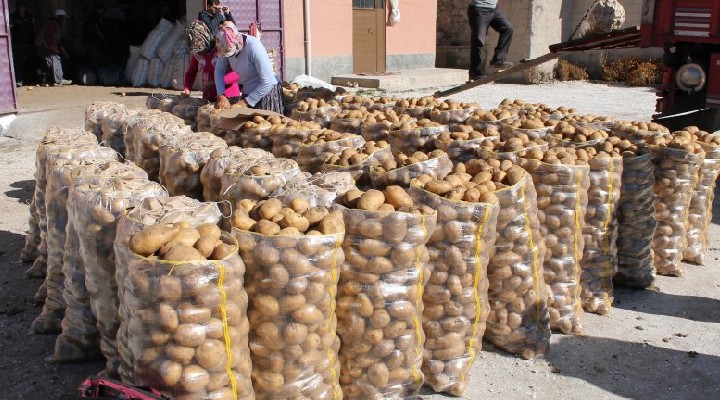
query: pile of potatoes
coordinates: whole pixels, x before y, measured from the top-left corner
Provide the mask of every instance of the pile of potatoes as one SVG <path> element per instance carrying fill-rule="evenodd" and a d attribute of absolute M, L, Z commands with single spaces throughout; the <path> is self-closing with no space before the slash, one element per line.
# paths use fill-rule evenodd
<path fill-rule="evenodd" d="M 609 135 L 604 131 L 600 125 L 591 124 L 576 122 L 570 122 L 562 121 L 555 125 L 553 132 L 549 135 L 563 145 L 582 146 L 589 146 L 597 144 L 606 139 Z"/>
<path fill-rule="evenodd" d="M 222 215 L 217 205 L 213 203 L 202 203 L 184 196 L 168 197 L 164 195 L 144 198 L 141 203 L 132 209 L 127 210 L 118 218 L 115 242 L 113 246 L 116 259 L 116 268 L 115 277 L 118 284 L 117 297 L 119 302 L 118 311 L 120 323 L 116 337 L 117 350 L 120 360 L 118 375 L 126 383 L 137 383 L 134 368 L 140 354 L 136 352 L 137 340 L 130 331 L 139 327 L 130 325 L 130 308 L 135 307 L 135 303 L 127 301 L 125 293 L 128 289 L 127 283 L 131 283 L 130 265 L 138 258 L 130 249 L 130 240 L 138 232 L 151 225 L 165 225 L 172 226 L 177 223 L 189 224 L 195 226 L 206 224 L 218 224 Z M 161 334 L 155 337 L 161 341 L 170 336 L 166 334 Z M 177 279 L 167 279 L 173 285 L 177 284 Z M 156 279 L 155 283 L 160 285 L 160 280 Z M 229 333 L 235 335 L 231 328 Z M 162 275 L 168 275 L 166 270 Z"/>
<path fill-rule="evenodd" d="M 648 139 L 654 137 L 662 137 L 669 133 L 669 130 L 665 127 L 659 124 L 653 122 L 621 121 L 616 121 L 612 128 L 612 135 L 617 136 L 623 139 L 627 139 L 636 142 L 644 142 Z"/>
<path fill-rule="evenodd" d="M 102 129 L 102 133 L 100 141 L 120 154 L 125 154 L 124 134 L 127 128 L 127 123 L 132 116 L 138 112 L 135 110 L 123 110 L 123 111 L 107 115 L 103 118 L 101 123 Z"/>
<path fill-rule="evenodd" d="M 247 121 L 238 128 L 241 147 L 262 149 L 267 151 L 271 151 L 273 146 L 274 132 L 273 128 L 281 126 L 286 126 L 290 120 L 289 118 L 280 116 L 271 116 L 267 117 L 255 116 L 249 121 Z"/>
<path fill-rule="evenodd" d="M 126 107 L 123 103 L 107 102 L 93 102 L 90 106 L 86 107 L 84 114 L 84 130 L 93 134 L 94 134 L 97 140 L 101 142 L 102 130 L 102 121 L 108 116 L 126 111 Z"/>
<path fill-rule="evenodd" d="M 458 124 L 462 123 L 470 117 L 476 109 L 480 108 L 479 104 L 475 103 L 463 103 L 447 99 L 435 105 L 430 112 L 429 118 L 433 121 L 443 124 Z"/>
<path fill-rule="evenodd" d="M 370 170 L 375 166 L 379 165 L 383 162 L 393 160 L 393 155 L 388 143 L 384 141 L 375 142 L 370 141 L 365 143 L 361 147 L 344 149 L 338 154 L 334 154 L 327 159 L 322 167 L 322 172 L 338 171 L 343 172 L 349 172 L 355 180 L 358 186 L 368 186 L 371 184 L 370 175 Z"/>
<path fill-rule="evenodd" d="M 197 113 L 196 119 L 197 123 L 196 130 L 199 131 L 213 132 L 213 128 L 218 126 L 221 117 L 219 115 L 222 110 L 215 107 L 215 104 L 210 103 L 202 106 L 198 108 Z"/>
<path fill-rule="evenodd" d="M 184 120 L 186 124 L 190 126 L 192 130 L 196 130 L 198 123 L 197 121 L 198 111 L 202 106 L 208 105 L 209 102 L 205 99 L 189 97 L 190 98 L 183 98 L 168 111 L 174 115 Z"/>
<path fill-rule="evenodd" d="M 418 151 L 409 155 L 402 153 L 396 154 L 393 159 L 384 161 L 379 165 L 372 168 L 370 172 L 370 176 L 372 183 L 375 188 L 382 189 L 390 185 L 398 185 L 404 187 L 408 187 L 413 179 L 417 178 L 423 175 L 427 176 L 433 179 L 441 179 L 451 172 L 453 165 L 447 154 L 441 150 L 434 150 L 426 154 L 426 153 Z"/>
<path fill-rule="evenodd" d="M 363 120 L 370 114 L 364 107 L 359 109 L 345 109 L 337 114 L 331 121 L 329 129 L 339 132 L 345 133 L 358 134 L 362 133 L 362 126 Z"/>
<path fill-rule="evenodd" d="M 450 132 L 444 132 L 439 135 L 435 142 L 437 148 L 447 152 L 452 161 L 463 162 L 476 158 L 480 147 L 485 147 L 490 152 L 495 145 L 490 141 L 499 139 L 499 132 L 496 127 L 488 126 L 480 131 L 476 130 L 470 125 L 455 125 Z"/>
<path fill-rule="evenodd" d="M 472 126 L 476 129 L 483 129 L 489 125 L 496 126 L 502 121 L 513 117 L 514 115 L 512 112 L 506 109 L 494 109 L 488 110 L 476 109 L 468 118 L 464 123 Z"/>
<path fill-rule="evenodd" d="M 528 152 L 522 160 L 521 165 L 532 176 L 537 193 L 538 219 L 540 223 L 540 234 L 544 238 L 546 249 L 544 260 L 544 278 L 549 290 L 548 304 L 551 328 L 559 330 L 565 334 L 582 332 L 582 310 L 580 296 L 581 261 L 584 249 L 583 231 L 585 226 L 585 215 L 587 210 L 589 181 L 588 150 L 582 149 L 554 147 L 544 152 Z"/>
<path fill-rule="evenodd" d="M 654 168 L 655 181 L 653 189 L 655 196 L 655 206 L 657 226 L 653 240 L 653 257 L 655 268 L 658 274 L 682 277 L 684 273 L 684 267 L 681 262 L 683 252 L 687 246 L 688 213 L 694 188 L 698 181 L 698 172 L 702 165 L 705 155 L 703 148 L 688 135 L 676 135 L 657 146 L 650 146 Z M 647 144 L 655 144 L 658 138 L 650 138 Z"/>
<path fill-rule="evenodd" d="M 437 225 L 428 242 L 430 276 L 423 295 L 423 329 L 426 337 L 424 358 L 422 370 L 425 375 L 425 383 L 435 391 L 461 396 L 467 385 L 467 372 L 481 348 L 487 317 L 490 311 L 487 296 L 488 285 L 487 266 L 495 240 L 495 232 L 499 208 L 494 193 L 494 185 L 489 179 L 478 184 L 472 182 L 473 176 L 467 172 L 464 164 L 456 164 L 454 171 L 442 180 L 433 179 L 423 176 L 416 179 L 410 189 L 410 195 L 416 203 L 421 204 L 437 211 Z M 475 202 L 461 201 L 464 196 L 463 192 L 470 192 Z"/>
<path fill-rule="evenodd" d="M 366 98 L 361 96 L 355 95 L 348 95 L 340 98 L 340 105 L 341 109 L 345 111 L 350 110 L 360 110 L 367 111 L 367 107 L 364 106 L 367 104 L 372 104 L 372 100 Z"/>
<path fill-rule="evenodd" d="M 256 202 L 242 199 L 232 218 L 234 235 L 238 241 L 242 257 L 247 267 L 246 289 L 251 300 L 248 311 L 250 326 L 249 343 L 253 367 L 252 378 L 256 399 L 296 398 L 331 399 L 343 396 L 338 381 L 340 366 L 337 354 L 341 343 L 336 335 L 335 296 L 339 269 L 343 262 L 342 242 L 345 230 L 342 214 L 338 211 L 331 211 L 324 207 L 311 208 L 307 200 L 294 198 L 286 207 L 277 198 Z"/>
<path fill-rule="evenodd" d="M 299 198 L 308 202 L 311 207 L 331 207 L 338 196 L 344 194 L 357 186 L 350 172 L 332 172 L 318 173 L 314 175 L 307 173 L 299 174 L 286 184 L 275 191 L 271 196 L 278 198 L 285 204 Z"/>
<path fill-rule="evenodd" d="M 709 145 L 715 147 L 720 146 L 720 136 L 700 130 L 697 126 L 690 126 L 685 128 L 681 132 L 686 132 L 690 135 L 692 139 L 703 144 Z M 673 133 L 674 136 L 677 133 Z"/>
<path fill-rule="evenodd" d="M 154 387 L 176 398 L 209 398 L 228 399 L 253 397 L 253 388 L 250 380 L 251 363 L 248 345 L 247 293 L 244 288 L 245 267 L 238 253 L 237 240 L 211 223 L 194 227 L 188 222 L 180 222 L 170 225 L 164 224 L 150 225 L 131 236 L 129 244 L 132 254 L 128 254 L 127 275 L 122 283 L 124 300 L 128 308 L 127 328 L 130 340 L 129 345 L 135 356 L 131 363 L 137 385 Z"/>
<path fill-rule="evenodd" d="M 441 133 L 449 131 L 448 126 L 433 122 L 428 119 L 423 119 L 416 121 L 403 122 L 393 126 L 388 135 L 388 140 L 394 154 L 403 153 L 410 154 L 418 151 L 429 152 L 436 149 L 435 145 L 435 141 Z"/>
<path fill-rule="evenodd" d="M 541 103 L 528 103 L 522 100 L 516 99 L 503 99 L 497 108 L 514 110 L 517 114 L 535 118 L 549 120 L 554 119 L 556 120 L 562 117 L 574 114 L 578 111 L 573 108 L 567 108 L 563 106 L 553 108 Z"/>
<path fill-rule="evenodd" d="M 212 153 L 217 149 L 223 149 L 227 147 L 226 143 L 220 138 L 208 132 L 193 132 L 186 135 L 178 136 L 170 140 L 160 148 L 159 182 L 167 188 L 170 195 L 185 195 L 199 200 L 203 200 L 203 188 L 201 184 L 201 172 L 210 158 Z"/>
<path fill-rule="evenodd" d="M 310 121 L 318 123 L 326 127 L 330 124 L 331 120 L 340 112 L 340 103 L 336 100 L 328 100 L 311 98 L 304 101 L 301 101 L 295 105 L 291 115 L 292 119 L 299 121 Z"/>
<path fill-rule="evenodd" d="M 364 120 L 361 129 L 361 134 L 367 141 L 373 141 L 388 140 L 390 130 L 404 122 L 413 122 L 417 120 L 406 114 L 397 114 L 393 109 L 389 108 L 381 111 L 376 111 L 368 115 Z"/>
<path fill-rule="evenodd" d="M 423 288 L 429 276 L 427 242 L 435 227 L 436 217 L 434 210 L 426 206 L 416 204 L 404 189 L 398 186 L 390 186 L 383 191 L 373 189 L 368 191 L 352 190 L 339 199 L 346 226 L 346 233 L 343 246 L 346 261 L 341 270 L 337 296 L 338 335 L 342 341 L 339 356 L 341 364 L 340 381 L 345 399 L 398 398 L 414 395 L 423 384 L 422 362 L 424 337 L 421 324 L 423 306 L 422 299 Z"/>
<path fill-rule="evenodd" d="M 440 105 L 441 101 L 433 96 L 424 96 L 426 97 L 412 98 L 405 98 L 397 100 L 394 109 L 397 114 L 406 114 L 419 120 L 430 117 L 430 112 L 434 106 Z"/>
<path fill-rule="evenodd" d="M 234 146 L 216 148 L 211 152 L 206 164 L 201 170 L 200 176 L 200 180 L 202 187 L 204 201 L 209 202 L 216 202 L 221 200 L 222 183 L 220 178 L 227 172 L 241 170 L 247 165 L 255 163 L 256 161 L 274 158 L 272 154 L 260 149 L 246 149 Z"/>
<path fill-rule="evenodd" d="M 322 129 L 321 125 L 315 122 L 305 121 L 291 121 L 282 128 L 282 125 L 274 127 L 271 133 L 273 140 L 272 152 L 275 157 L 282 158 L 287 158 L 294 159 L 298 154 L 299 150 L 302 145 L 310 136 L 319 134 Z"/>
<path fill-rule="evenodd" d="M 326 160 L 346 148 L 353 148 L 361 146 L 365 143 L 365 139 L 361 136 L 347 133 L 342 133 L 330 130 L 322 130 L 324 131 L 314 132 L 310 135 L 306 137 L 298 151 L 297 162 L 302 170 L 312 173 L 320 172 Z"/>
<path fill-rule="evenodd" d="M 369 111 L 376 111 L 374 110 L 380 111 L 391 110 L 396 104 L 396 100 L 392 98 L 388 97 L 373 97 L 369 98 L 365 98 L 363 104 Z"/>
<path fill-rule="evenodd" d="M 478 157 L 483 159 L 496 158 L 503 160 L 509 160 L 518 163 L 522 157 L 526 157 L 529 154 L 540 154 L 548 149 L 548 142 L 541 138 L 531 138 L 525 134 L 519 134 L 515 137 L 503 139 L 501 134 L 501 140 L 483 141 L 477 151 Z"/>
<path fill-rule="evenodd" d="M 117 284 L 115 278 L 115 256 L 113 246 L 116 235 L 117 220 L 125 209 L 139 205 L 144 198 L 166 196 L 165 190 L 158 184 L 142 179 L 122 179 L 97 185 L 85 184 L 75 186 L 72 195 L 72 212 L 74 216 L 74 227 L 78 235 L 80 263 L 75 267 L 85 274 L 81 281 L 86 289 L 84 301 L 92 311 L 92 315 L 98 316 L 96 323 L 100 349 L 106 360 L 106 370 L 109 376 L 117 376 L 119 365 L 119 356 L 117 351 L 116 336 L 119 324 Z M 81 305 L 83 288 L 79 287 L 64 296 L 74 296 Z M 69 301 L 64 319 L 68 320 L 68 311 L 76 306 Z M 90 329 L 85 328 L 75 332 L 88 332 Z M 94 337 L 93 348 L 97 346 L 97 337 Z M 66 292 L 71 288 L 66 279 Z M 74 332 L 68 329 L 68 334 Z"/>
<path fill-rule="evenodd" d="M 164 113 L 157 109 L 143 109 L 136 112 L 126 123 L 126 130 L 123 137 L 125 148 L 125 159 L 136 162 L 135 140 L 135 136 L 141 134 L 148 126 L 152 128 L 159 120 L 168 119 L 174 119 L 175 124 L 173 124 L 174 128 L 181 125 L 180 120 L 168 113 Z"/>
<path fill-rule="evenodd" d="M 137 118 L 133 119 L 128 126 L 128 130 L 133 132 L 132 137 L 134 144 L 134 159 L 132 159 L 138 166 L 147 172 L 151 180 L 159 181 L 160 163 L 160 148 L 171 141 L 191 133 L 190 128 L 181 120 L 168 113 L 162 113 L 160 116 L 143 119 L 140 123 L 135 122 Z M 125 136 L 127 150 L 127 135 Z"/>
<path fill-rule="evenodd" d="M 545 138 L 553 128 L 549 121 L 549 120 L 538 118 L 518 118 L 511 121 L 503 121 L 502 130 L 501 138 L 506 139 L 516 137 L 523 134 L 531 138 Z"/>
<path fill-rule="evenodd" d="M 31 330 L 36 333 L 61 333 L 61 322 L 63 318 L 66 305 L 63 293 L 65 277 L 63 271 L 64 252 L 66 241 L 66 227 L 68 222 L 67 201 L 73 184 L 80 183 L 81 179 L 91 177 L 96 170 L 81 167 L 98 164 L 103 164 L 109 161 L 116 160 L 117 154 L 111 149 L 95 145 L 81 146 L 73 145 L 53 154 L 49 154 L 47 160 L 47 183 L 45 197 L 47 224 L 46 240 L 47 252 L 47 273 L 45 280 L 47 295 L 41 313 L 31 324 Z M 73 175 L 74 170 L 83 171 Z"/>
<path fill-rule="evenodd" d="M 562 121 L 573 123 L 599 124 L 605 127 L 610 127 L 610 128 L 614 125 L 615 121 L 613 118 L 604 116 L 597 116 L 593 114 L 583 114 L 581 115 L 573 114 L 563 116 Z"/>

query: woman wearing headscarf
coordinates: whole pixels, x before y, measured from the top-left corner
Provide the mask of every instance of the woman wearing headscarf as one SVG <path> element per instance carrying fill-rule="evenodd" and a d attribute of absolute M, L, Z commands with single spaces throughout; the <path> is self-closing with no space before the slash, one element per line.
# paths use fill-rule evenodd
<path fill-rule="evenodd" d="M 219 57 L 216 64 L 215 73 L 216 88 L 218 97 L 217 108 L 226 108 L 230 106 L 225 89 L 220 83 L 223 73 L 228 65 L 239 75 L 238 83 L 243 86 L 243 93 L 240 100 L 237 104 L 241 106 L 272 111 L 283 114 L 283 104 L 280 83 L 274 72 L 273 67 L 266 49 L 258 39 L 252 36 L 239 33 L 235 25 L 226 21 L 220 28 L 216 36 L 216 45 Z"/>
<path fill-rule="evenodd" d="M 217 94 L 214 75 L 217 56 L 214 39 L 208 27 L 202 21 L 193 21 L 187 29 L 187 42 L 192 54 L 189 65 L 184 77 L 184 86 L 183 95 L 188 96 L 195 81 L 198 71 L 202 74 L 202 84 L 203 98 L 214 103 L 217 99 Z M 231 103 L 239 101 L 241 94 L 238 84 L 238 74 L 232 70 L 228 71 L 226 67 L 226 72 L 220 80 L 224 83 L 225 91 L 225 95 Z"/>

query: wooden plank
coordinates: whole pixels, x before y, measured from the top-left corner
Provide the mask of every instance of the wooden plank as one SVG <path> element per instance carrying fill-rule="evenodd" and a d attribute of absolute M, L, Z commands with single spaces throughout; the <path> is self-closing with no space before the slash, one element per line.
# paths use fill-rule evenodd
<path fill-rule="evenodd" d="M 560 57 L 566 54 L 568 52 L 561 51 L 554 53 L 549 53 L 534 59 L 527 60 L 504 70 L 474 81 L 442 91 L 439 91 L 434 94 L 437 97 L 444 97 L 471 89 L 475 87 L 501 79 L 515 73 L 523 71 Z"/>

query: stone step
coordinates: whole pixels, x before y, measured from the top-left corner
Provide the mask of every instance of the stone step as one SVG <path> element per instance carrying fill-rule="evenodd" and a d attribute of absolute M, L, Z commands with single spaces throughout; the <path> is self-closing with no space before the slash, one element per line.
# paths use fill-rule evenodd
<path fill-rule="evenodd" d="M 426 68 L 419 69 L 396 71 L 374 74 L 370 73 L 366 74 L 345 74 L 332 77 L 331 82 L 333 85 L 379 89 L 394 91 L 412 90 L 417 89 L 448 86 L 461 84 L 467 81 L 468 77 L 468 71 L 461 69 L 437 68 Z"/>

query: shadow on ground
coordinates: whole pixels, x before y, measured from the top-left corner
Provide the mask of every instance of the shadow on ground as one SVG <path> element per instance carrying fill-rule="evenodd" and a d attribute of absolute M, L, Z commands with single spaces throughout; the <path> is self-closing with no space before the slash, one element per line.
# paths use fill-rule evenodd
<path fill-rule="evenodd" d="M 10 187 L 15 188 L 12 190 L 5 191 L 5 195 L 11 198 L 16 198 L 20 202 L 24 203 L 29 204 L 34 194 L 35 180 L 26 180 L 22 181 L 17 181 L 10 184 Z"/>
<path fill-rule="evenodd" d="M 670 294 L 661 292 L 656 290 L 636 290 L 624 288 L 617 288 L 615 291 L 615 301 L 612 306 L 621 309 L 637 311 L 650 314 L 663 315 L 697 321 L 715 323 L 720 323 L 720 300 L 711 298 L 692 296 Z"/>

